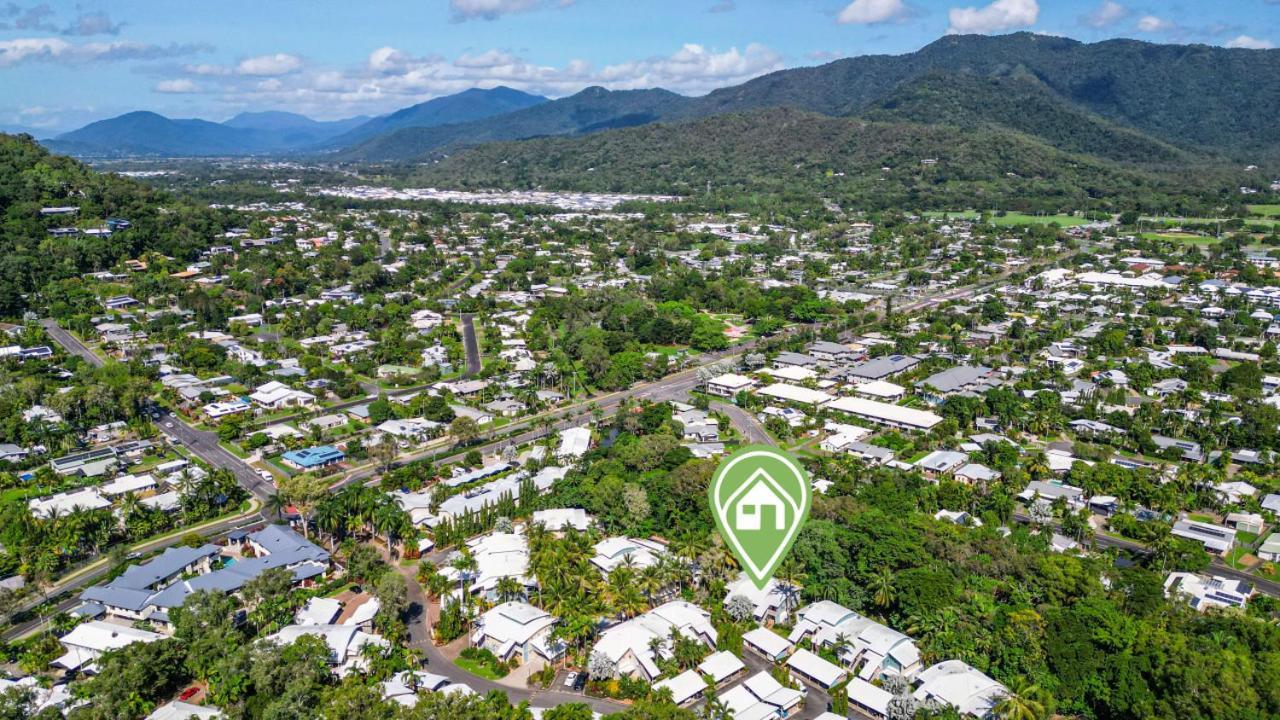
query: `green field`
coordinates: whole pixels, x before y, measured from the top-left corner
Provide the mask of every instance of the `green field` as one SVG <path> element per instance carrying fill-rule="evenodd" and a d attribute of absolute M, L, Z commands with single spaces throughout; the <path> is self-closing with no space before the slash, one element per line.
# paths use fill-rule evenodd
<path fill-rule="evenodd" d="M 1200 245 L 1205 246 L 1217 244 L 1221 241 L 1218 238 L 1190 233 L 1168 232 L 1143 232 L 1140 237 L 1149 240 L 1160 240 L 1192 245 Z"/>
<path fill-rule="evenodd" d="M 1255 204 L 1245 206 L 1251 214 L 1266 217 L 1280 217 L 1280 204 Z"/>
<path fill-rule="evenodd" d="M 1042 225 L 1057 224 L 1063 227 L 1072 227 L 1089 223 L 1089 219 L 1068 215 L 1030 215 L 1022 213 L 1010 212 L 1002 216 L 996 215 L 996 211 L 989 211 L 991 224 L 1004 227 L 1026 225 Z M 939 219 L 945 217 L 954 219 L 975 220 L 980 218 L 980 212 L 968 210 L 969 211 L 931 211 L 923 213 L 924 217 L 932 219 Z"/>
<path fill-rule="evenodd" d="M 1214 226 L 1218 224 L 1232 222 L 1231 218 L 1157 216 L 1142 216 L 1139 221 L 1150 224 L 1155 223 L 1171 226 Z M 1264 213 L 1255 213 L 1255 216 L 1236 219 L 1243 220 L 1246 226 L 1269 227 L 1274 227 L 1280 223 L 1280 216 L 1268 216 Z M 1273 208 L 1280 214 L 1280 205 L 1257 205 L 1248 207 L 1265 209 Z"/>
<path fill-rule="evenodd" d="M 1044 225 L 1057 224 L 1063 227 L 1072 227 L 1086 224 L 1091 222 L 1087 219 L 1070 215 L 1050 215 L 1040 216 L 1017 213 L 1009 213 L 1003 216 L 992 215 L 992 224 L 999 226 L 1035 225 L 1040 224 Z"/>

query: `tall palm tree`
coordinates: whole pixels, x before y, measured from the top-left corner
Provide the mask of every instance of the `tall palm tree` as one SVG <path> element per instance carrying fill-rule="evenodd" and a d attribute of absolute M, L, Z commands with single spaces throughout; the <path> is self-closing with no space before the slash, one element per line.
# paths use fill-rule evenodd
<path fill-rule="evenodd" d="M 1048 696 L 1045 691 L 1025 677 L 1020 677 L 1014 680 L 1012 688 L 999 699 L 993 709 L 995 717 L 1001 720 L 1043 720 L 1047 715 Z"/>
<path fill-rule="evenodd" d="M 877 606 L 883 609 L 889 608 L 893 603 L 895 598 L 894 573 L 889 568 L 885 567 L 871 577 L 870 588 L 873 593 L 873 600 Z"/>

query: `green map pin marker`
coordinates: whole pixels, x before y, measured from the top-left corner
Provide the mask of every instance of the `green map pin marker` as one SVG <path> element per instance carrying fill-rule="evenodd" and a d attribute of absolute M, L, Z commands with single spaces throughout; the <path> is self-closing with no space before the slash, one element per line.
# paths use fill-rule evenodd
<path fill-rule="evenodd" d="M 764 588 L 795 540 L 809 513 L 812 499 L 809 481 L 801 465 L 790 455 L 776 448 L 763 445 L 750 445 L 740 449 L 725 459 L 714 474 L 708 493 L 712 512 L 722 535 L 746 574 L 760 589 Z"/>

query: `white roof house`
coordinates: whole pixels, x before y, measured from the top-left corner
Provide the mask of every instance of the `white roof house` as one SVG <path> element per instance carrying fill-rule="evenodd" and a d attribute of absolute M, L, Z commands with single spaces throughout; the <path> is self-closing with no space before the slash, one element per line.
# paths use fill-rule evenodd
<path fill-rule="evenodd" d="M 721 695 L 719 699 L 729 710 L 732 717 L 736 720 L 762 720 L 791 716 L 804 700 L 804 691 L 785 687 L 765 671 L 761 671 Z"/>
<path fill-rule="evenodd" d="M 830 403 L 828 407 L 876 423 L 904 429 L 927 430 L 942 422 L 943 418 L 935 413 L 928 411 L 905 407 L 858 397 L 842 397 Z"/>
<path fill-rule="evenodd" d="M 816 648 L 839 646 L 838 641 L 842 636 L 849 642 L 839 650 L 840 658 L 862 679 L 871 680 L 884 675 L 901 675 L 910 677 L 920 670 L 920 653 L 913 640 L 906 635 L 831 601 L 819 601 L 800 610 L 797 614 L 797 621 L 788 639 L 795 644 L 808 637 Z"/>
<path fill-rule="evenodd" d="M 575 427 L 566 429 L 560 433 L 561 444 L 556 453 L 557 457 L 574 459 L 582 457 L 590 448 L 592 433 L 589 427 Z"/>
<path fill-rule="evenodd" d="M 353 670 L 366 668 L 367 661 L 362 654 L 362 650 L 367 644 L 389 649 L 390 643 L 383 638 L 361 631 L 356 626 L 340 625 L 290 625 L 267 637 L 268 641 L 283 645 L 291 644 L 302 636 L 313 636 L 324 640 L 330 651 L 330 662 L 336 674 L 344 675 Z"/>
<path fill-rule="evenodd" d="M 736 596 L 746 597 L 753 605 L 753 616 L 759 623 L 772 618 L 780 622 L 785 621 L 786 609 L 790 600 L 798 594 L 798 590 L 794 593 L 774 578 L 770 578 L 762 590 L 744 574 L 740 574 L 738 578 L 727 586 L 724 603 L 727 607 L 731 599 Z"/>
<path fill-rule="evenodd" d="M 855 394 L 875 399 L 886 400 L 895 400 L 902 397 L 906 391 L 905 387 L 883 380 L 876 380 L 871 382 L 858 385 L 852 390 Z"/>
<path fill-rule="evenodd" d="M 855 677 L 850 680 L 845 690 L 851 705 L 856 707 L 863 712 L 873 717 L 883 718 L 888 716 L 888 706 L 893 697 L 891 693 L 862 679 Z"/>
<path fill-rule="evenodd" d="M 757 627 L 743 634 L 744 647 L 751 649 L 758 654 L 775 662 L 779 662 L 791 652 L 794 646 L 789 640 L 778 635 L 767 628 Z"/>
<path fill-rule="evenodd" d="M 92 669 L 93 662 L 106 652 L 126 647 L 137 642 L 153 642 L 164 637 L 159 634 L 122 625 L 95 620 L 78 625 L 70 632 L 59 640 L 66 650 L 64 655 L 53 661 L 54 665 L 70 670 L 85 668 Z"/>
<path fill-rule="evenodd" d="M 595 554 L 591 561 L 603 572 L 608 573 L 620 565 L 628 564 L 637 569 L 646 567 L 656 564 L 660 556 L 666 552 L 665 547 L 655 541 L 622 537 L 609 537 L 594 546 Z"/>
<path fill-rule="evenodd" d="M 1210 607 L 1222 608 L 1244 608 L 1250 598 L 1255 592 L 1255 586 L 1248 581 L 1217 576 L 1180 572 L 1173 572 L 1166 579 L 1164 586 L 1166 595 L 1171 598 L 1182 598 L 1193 608 L 1202 613 Z"/>
<path fill-rule="evenodd" d="M 531 518 L 531 523 L 540 524 L 552 531 L 558 531 L 568 527 L 581 531 L 588 529 L 594 520 L 583 508 L 555 508 L 535 511 Z"/>
<path fill-rule="evenodd" d="M 342 603 L 336 599 L 320 597 L 312 597 L 303 608 L 299 609 L 295 615 L 296 625 L 326 625 L 334 623 L 342 609 Z"/>
<path fill-rule="evenodd" d="M 919 684 L 912 696 L 921 702 L 934 701 L 952 706 L 963 715 L 984 719 L 989 716 L 993 708 L 1008 691 L 1006 687 L 964 662 L 957 660 L 946 660 L 924 670 L 916 677 Z"/>
<path fill-rule="evenodd" d="M 121 476 L 109 483 L 100 486 L 99 492 L 106 497 L 112 497 L 154 489 L 157 484 L 156 479 L 150 474 L 134 475 L 130 474 Z"/>
<path fill-rule="evenodd" d="M 652 686 L 655 691 L 665 688 L 671 691 L 673 702 L 680 707 L 701 697 L 708 687 L 700 674 L 693 670 L 686 670 L 677 676 L 659 681 Z"/>
<path fill-rule="evenodd" d="M 759 390 L 758 394 L 779 400 L 801 404 L 815 406 L 824 405 L 833 399 L 831 395 L 823 392 L 785 383 L 775 383 Z"/>
<path fill-rule="evenodd" d="M 844 680 L 848 674 L 844 669 L 826 660 L 806 649 L 800 648 L 789 657 L 786 664 L 793 674 L 798 675 L 804 680 L 815 684 L 823 688 L 828 689 Z"/>
<path fill-rule="evenodd" d="M 54 495 L 29 501 L 29 508 L 33 516 L 40 518 L 47 518 L 54 514 L 64 516 L 77 510 L 95 510 L 109 507 L 111 503 L 95 488 L 87 488 L 82 490 Z"/>
<path fill-rule="evenodd" d="M 529 551 L 526 537 L 520 532 L 505 533 L 493 532 L 466 542 L 476 563 L 476 567 L 466 578 L 469 592 L 492 598 L 501 579 L 512 578 L 529 588 L 535 584 L 529 575 Z M 456 582 L 458 578 L 458 571 L 451 567 L 443 567 L 440 572 Z"/>
<path fill-rule="evenodd" d="M 720 651 L 707 656 L 697 667 L 698 672 L 711 678 L 714 683 L 718 685 L 746 669 L 746 666 L 740 658 L 728 651 Z"/>
<path fill-rule="evenodd" d="M 563 643 L 552 641 L 550 636 L 557 619 L 545 611 L 523 602 L 505 602 L 484 613 L 476 620 L 471 638 L 472 646 L 487 648 L 503 661 L 518 656 L 524 663 L 536 656 L 552 661 L 564 651 Z"/>
<path fill-rule="evenodd" d="M 752 378 L 738 374 L 728 373 L 708 380 L 708 391 L 712 394 L 724 397 L 731 397 L 742 391 L 747 390 L 756 383 Z"/>
<path fill-rule="evenodd" d="M 651 644 L 656 638 L 661 643 L 658 650 L 660 656 L 668 657 L 672 651 L 670 637 L 672 630 L 714 649 L 717 636 L 708 613 L 697 606 L 685 601 L 672 601 L 603 631 L 591 653 L 600 654 L 613 663 L 617 676 L 639 676 L 651 681 L 661 674 Z"/>
<path fill-rule="evenodd" d="M 251 402 L 265 409 L 274 410 L 286 407 L 295 407 L 311 405 L 315 402 L 316 398 L 313 394 L 303 391 L 296 390 L 278 381 L 271 381 L 260 386 L 250 396 Z"/>

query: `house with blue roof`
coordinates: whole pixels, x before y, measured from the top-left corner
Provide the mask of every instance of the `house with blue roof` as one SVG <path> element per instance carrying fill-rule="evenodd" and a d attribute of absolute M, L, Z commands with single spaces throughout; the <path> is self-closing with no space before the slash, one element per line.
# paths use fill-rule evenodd
<path fill-rule="evenodd" d="M 323 468 L 342 462 L 345 458 L 345 454 L 336 448 L 327 445 L 286 452 L 282 457 L 282 461 L 288 466 L 305 471 Z"/>
<path fill-rule="evenodd" d="M 209 544 L 196 548 L 171 548 L 152 561 L 131 567 L 113 581 L 86 589 L 80 596 L 87 614 L 95 617 L 105 615 L 134 620 L 146 620 L 163 626 L 168 624 L 170 610 L 182 606 L 188 596 L 202 590 L 236 593 L 249 581 L 274 568 L 285 568 L 291 572 L 295 584 L 307 584 L 329 571 L 330 553 L 285 526 L 270 525 L 239 540 L 242 557 L 221 559 L 223 548 Z M 220 569 L 213 570 L 215 560 L 226 562 Z"/>

